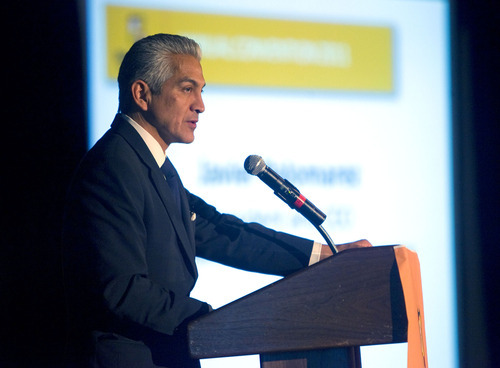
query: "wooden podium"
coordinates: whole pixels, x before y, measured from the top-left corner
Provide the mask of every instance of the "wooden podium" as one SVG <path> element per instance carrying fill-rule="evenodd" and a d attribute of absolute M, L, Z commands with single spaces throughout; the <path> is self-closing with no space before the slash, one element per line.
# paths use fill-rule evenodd
<path fill-rule="evenodd" d="M 409 343 L 409 367 L 427 367 L 420 271 L 416 254 L 401 246 L 384 246 L 369 248 L 347 250 L 278 281 L 191 322 L 187 328 L 191 355 L 197 359 L 255 354 L 260 354 L 261 368 L 280 368 L 361 367 L 359 347 L 365 345 L 396 343 L 412 341 L 412 350 Z"/>

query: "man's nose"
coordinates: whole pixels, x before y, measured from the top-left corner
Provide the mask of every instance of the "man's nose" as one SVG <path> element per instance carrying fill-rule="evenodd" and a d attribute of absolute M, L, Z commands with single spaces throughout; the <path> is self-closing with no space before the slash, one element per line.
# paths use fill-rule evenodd
<path fill-rule="evenodd" d="M 201 94 L 199 94 L 201 95 L 197 98 L 192 107 L 193 110 L 199 114 L 204 112 L 205 111 L 205 107 Z"/>

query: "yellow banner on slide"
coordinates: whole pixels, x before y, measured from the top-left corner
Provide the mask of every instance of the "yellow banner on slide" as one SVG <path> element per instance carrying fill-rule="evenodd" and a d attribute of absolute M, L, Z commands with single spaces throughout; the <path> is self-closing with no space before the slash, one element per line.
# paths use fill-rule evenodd
<path fill-rule="evenodd" d="M 291 88 L 328 89 L 358 91 L 391 92 L 393 88 L 392 30 L 388 27 L 349 25 L 209 14 L 116 6 L 108 5 L 107 10 L 107 74 L 109 78 L 116 79 L 123 56 L 135 41 L 145 36 L 157 33 L 168 33 L 184 35 L 194 39 L 200 44 L 203 53 L 202 64 L 207 84 L 213 84 Z"/>

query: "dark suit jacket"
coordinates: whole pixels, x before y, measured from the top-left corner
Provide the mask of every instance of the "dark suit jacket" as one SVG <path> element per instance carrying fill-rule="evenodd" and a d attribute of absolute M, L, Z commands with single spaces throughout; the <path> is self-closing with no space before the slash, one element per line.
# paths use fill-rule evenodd
<path fill-rule="evenodd" d="M 182 214 L 176 209 L 172 193 L 161 171 L 145 143 L 132 126 L 118 114 L 111 128 L 86 155 L 78 169 L 68 195 L 63 237 L 63 260 L 68 300 L 70 338 L 76 350 L 68 349 L 70 357 L 82 354 L 93 359 L 95 366 L 112 367 L 140 366 L 189 366 L 175 361 L 186 358 L 187 350 L 183 340 L 185 324 L 191 319 L 208 311 L 208 305 L 189 296 L 197 278 L 195 256 L 248 270 L 280 275 L 286 275 L 308 265 L 312 241 L 273 231 L 258 224 L 245 223 L 233 216 L 219 213 L 216 209 L 184 189 L 181 195 Z M 108 360 L 118 365 L 110 365 L 100 360 Z"/>

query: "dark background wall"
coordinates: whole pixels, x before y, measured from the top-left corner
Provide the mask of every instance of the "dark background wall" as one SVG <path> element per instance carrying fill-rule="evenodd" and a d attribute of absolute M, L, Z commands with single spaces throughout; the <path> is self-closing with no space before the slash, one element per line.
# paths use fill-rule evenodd
<path fill-rule="evenodd" d="M 2 3 L 4 17 L 3 86 L 3 128 L 2 169 L 2 221 L 0 267 L 0 367 L 58 367 L 64 344 L 64 308 L 60 264 L 60 229 L 65 193 L 76 165 L 86 150 L 85 59 L 82 40 L 85 30 L 80 20 L 79 7 L 76 1 L 10 1 Z M 452 4 L 452 32 L 455 171 L 456 223 L 456 255 L 460 356 L 461 367 L 492 367 L 499 357 L 498 291 L 499 227 L 499 128 L 500 124 L 499 103 L 498 52 L 500 48 L 498 23 L 500 19 L 492 1 L 454 0 Z"/>

